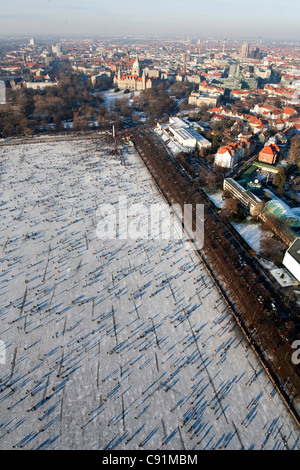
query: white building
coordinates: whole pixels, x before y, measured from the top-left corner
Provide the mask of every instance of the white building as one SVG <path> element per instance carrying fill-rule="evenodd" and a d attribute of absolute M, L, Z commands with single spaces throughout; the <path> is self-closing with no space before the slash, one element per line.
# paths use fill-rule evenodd
<path fill-rule="evenodd" d="M 56 86 L 59 84 L 56 82 L 23 82 L 24 86 L 29 89 L 33 89 L 36 90 L 40 89 L 42 90 L 47 87 Z"/>
<path fill-rule="evenodd" d="M 203 106 L 201 105 L 216 106 L 218 101 L 218 97 L 214 95 L 210 94 L 198 93 L 194 92 L 189 96 L 188 103 L 189 104 L 199 107 Z"/>
<path fill-rule="evenodd" d="M 283 260 L 283 264 L 297 280 L 298 281 L 300 282 L 300 238 L 297 238 L 294 242 L 289 248 L 286 252 Z"/>
<path fill-rule="evenodd" d="M 243 150 L 242 146 L 237 143 L 231 143 L 231 144 L 224 146 L 221 147 L 218 151 L 215 156 L 215 162 L 214 160 L 215 165 L 225 168 L 233 168 L 238 161 L 242 158 L 243 154 Z"/>
<path fill-rule="evenodd" d="M 169 117 L 169 131 L 173 136 L 173 137 L 179 144 L 183 146 L 187 149 L 193 149 L 197 147 L 199 149 L 210 148 L 212 143 L 205 138 L 193 127 L 187 122 L 177 117 Z"/>
<path fill-rule="evenodd" d="M 259 67 L 255 68 L 255 75 L 263 79 L 270 79 L 271 75 L 272 72 L 270 68 L 257 68 Z"/>
<path fill-rule="evenodd" d="M 62 49 L 60 44 L 55 44 L 57 45 L 52 45 L 52 52 L 57 55 L 60 56 L 58 55 L 62 55 Z"/>

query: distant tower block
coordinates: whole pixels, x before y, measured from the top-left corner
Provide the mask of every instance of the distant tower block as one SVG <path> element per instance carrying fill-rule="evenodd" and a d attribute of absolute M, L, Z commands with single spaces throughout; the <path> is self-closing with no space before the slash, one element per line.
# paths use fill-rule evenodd
<path fill-rule="evenodd" d="M 34 46 L 35 44 L 34 38 L 31 38 L 29 42 L 30 47 L 31 46 Z"/>
<path fill-rule="evenodd" d="M 224 38 L 223 45 L 223 54 L 225 54 L 226 44 L 226 38 Z"/>
<path fill-rule="evenodd" d="M 0 105 L 5 105 L 6 103 L 6 88 L 5 83 L 4 81 L 0 81 Z"/>
<path fill-rule="evenodd" d="M 244 43 L 242 46 L 241 53 L 241 57 L 244 58 L 249 58 L 250 52 L 250 47 L 249 43 Z"/>

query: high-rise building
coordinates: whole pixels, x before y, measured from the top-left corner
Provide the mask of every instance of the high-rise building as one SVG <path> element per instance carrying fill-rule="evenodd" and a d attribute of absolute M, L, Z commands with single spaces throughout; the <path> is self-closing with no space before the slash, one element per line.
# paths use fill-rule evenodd
<path fill-rule="evenodd" d="M 241 52 L 241 58 L 248 58 L 250 53 L 250 47 L 249 43 L 245 43 L 242 45 Z"/>
<path fill-rule="evenodd" d="M 250 58 L 259 59 L 261 58 L 261 54 L 258 47 L 257 47 L 251 51 L 249 55 Z"/>
<path fill-rule="evenodd" d="M 224 38 L 223 45 L 223 49 L 222 53 L 225 54 L 226 42 L 226 38 Z"/>

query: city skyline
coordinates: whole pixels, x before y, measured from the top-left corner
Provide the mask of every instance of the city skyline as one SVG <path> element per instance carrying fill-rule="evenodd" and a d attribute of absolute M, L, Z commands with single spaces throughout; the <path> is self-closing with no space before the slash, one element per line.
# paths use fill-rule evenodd
<path fill-rule="evenodd" d="M 93 0 L 81 4 L 78 0 L 45 0 L 41 1 L 33 0 L 28 1 L 25 6 L 20 0 L 16 0 L 13 4 L 2 6 L 0 10 L 0 28 L 2 35 L 46 35 L 77 36 L 114 35 L 191 36 L 202 37 L 209 36 L 218 38 L 229 37 L 270 39 L 275 40 L 299 40 L 298 18 L 300 10 L 298 2 L 291 0 L 285 2 L 281 0 L 260 2 L 255 0 L 242 4 L 235 0 L 229 0 L 225 2 L 220 0 L 204 1 L 189 0 L 183 4 L 178 0 L 154 0 L 149 4 L 142 3 L 137 0 L 128 0 L 126 3 L 120 0 L 116 0 L 111 5 Z"/>

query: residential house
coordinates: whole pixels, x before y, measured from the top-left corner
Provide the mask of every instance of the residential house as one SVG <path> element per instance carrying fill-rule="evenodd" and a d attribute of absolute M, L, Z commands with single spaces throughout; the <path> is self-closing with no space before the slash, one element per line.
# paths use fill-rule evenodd
<path fill-rule="evenodd" d="M 277 163 L 280 152 L 280 151 L 279 147 L 275 144 L 271 144 L 266 146 L 261 150 L 259 154 L 258 161 L 269 164 L 274 165 Z"/>
<path fill-rule="evenodd" d="M 230 143 L 229 145 L 225 145 L 219 148 L 219 149 L 215 156 L 215 160 L 214 161 L 215 165 L 220 166 L 224 168 L 233 168 L 238 161 L 242 158 L 243 154 L 243 149 L 241 144 L 237 143 Z"/>

